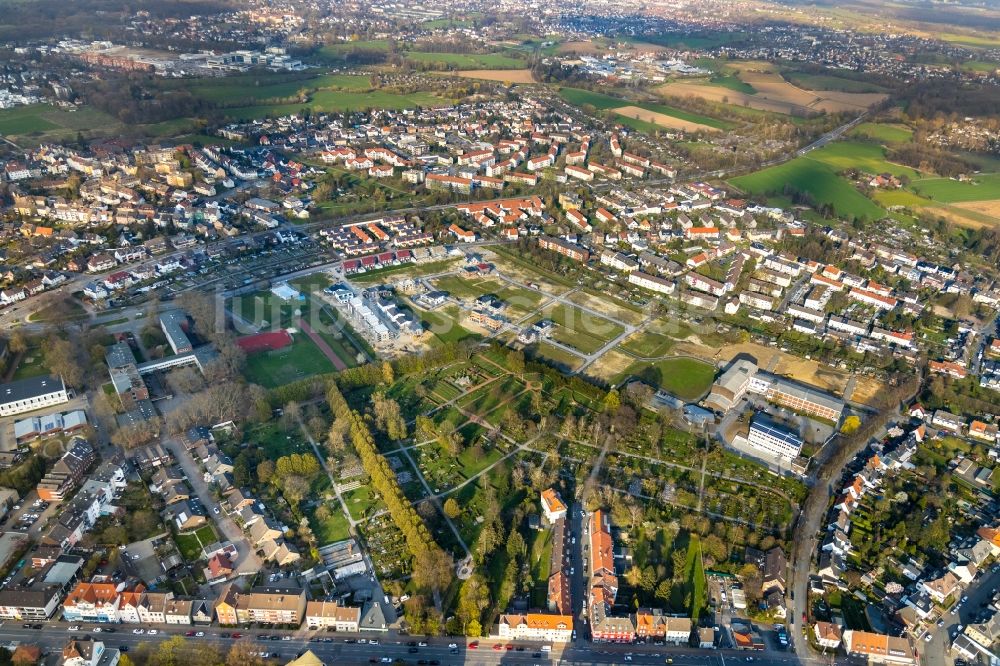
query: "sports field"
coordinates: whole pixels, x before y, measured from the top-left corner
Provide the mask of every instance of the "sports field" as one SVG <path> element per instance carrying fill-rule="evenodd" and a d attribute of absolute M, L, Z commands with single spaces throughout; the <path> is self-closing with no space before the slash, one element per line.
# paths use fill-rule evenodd
<path fill-rule="evenodd" d="M 335 370 L 333 364 L 305 334 L 298 332 L 292 345 L 273 351 L 267 351 L 248 355 L 244 374 L 248 382 L 258 384 L 266 388 L 271 388 L 284 385 L 313 375 L 332 372 Z"/>

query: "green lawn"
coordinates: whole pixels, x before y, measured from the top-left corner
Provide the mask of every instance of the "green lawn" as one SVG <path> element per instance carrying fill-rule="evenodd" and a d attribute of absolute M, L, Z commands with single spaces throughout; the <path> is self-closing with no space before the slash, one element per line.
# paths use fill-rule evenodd
<path fill-rule="evenodd" d="M 195 561 L 200 559 L 202 548 L 216 542 L 218 538 L 211 524 L 207 524 L 192 532 L 176 535 L 175 541 L 182 556 L 189 561 Z"/>
<path fill-rule="evenodd" d="M 526 62 L 521 59 L 501 54 L 462 54 L 431 52 L 409 51 L 404 53 L 405 58 L 414 62 L 425 64 L 439 63 L 458 70 L 493 69 L 518 69 L 526 66 Z"/>
<path fill-rule="evenodd" d="M 697 624 L 701 613 L 707 602 L 706 587 L 706 578 L 701 555 L 700 539 L 695 535 L 691 535 L 687 553 L 686 569 L 687 573 L 687 585 L 691 592 L 691 605 L 690 612 L 693 623 Z"/>
<path fill-rule="evenodd" d="M 608 319 L 596 316 L 577 308 L 561 304 L 546 308 L 535 320 L 550 319 L 556 323 L 551 338 L 586 354 L 594 353 L 609 341 L 621 334 L 625 329 L 620 325 Z"/>
<path fill-rule="evenodd" d="M 244 373 L 248 381 L 269 388 L 281 386 L 313 375 L 333 372 L 335 368 L 332 363 L 304 333 L 295 333 L 293 345 L 278 350 L 255 353 L 248 356 Z"/>
<path fill-rule="evenodd" d="M 752 195 L 783 194 L 787 188 L 809 194 L 816 205 L 831 205 L 837 214 L 849 218 L 859 218 L 880 219 L 884 211 L 868 199 L 843 178 L 837 175 L 836 169 L 829 164 L 807 157 L 799 157 L 788 162 L 729 180 L 731 184 Z"/>
<path fill-rule="evenodd" d="M 72 138 L 79 131 L 87 131 L 112 128 L 118 124 L 115 119 L 102 112 L 87 106 L 66 110 L 47 104 L 37 104 L 0 110 L 0 135 L 11 136 L 36 135 L 45 138 Z"/>
<path fill-rule="evenodd" d="M 647 383 L 657 386 L 683 400 L 689 401 L 698 399 L 711 387 L 715 374 L 715 367 L 705 362 L 689 358 L 673 358 L 654 362 L 636 362 L 627 368 L 623 376 L 637 376 Z"/>
<path fill-rule="evenodd" d="M 888 144 L 895 143 L 904 143 L 909 141 L 912 137 L 913 131 L 904 125 L 899 124 L 877 123 L 868 123 L 859 124 L 851 133 L 850 135 L 878 141 Z"/>
<path fill-rule="evenodd" d="M 342 495 L 345 503 L 352 517 L 356 521 L 363 519 L 372 513 L 385 507 L 379 499 L 375 496 L 370 486 L 363 485 Z"/>
<path fill-rule="evenodd" d="M 928 178 L 917 180 L 912 183 L 912 188 L 920 195 L 936 201 L 947 203 L 1000 199 L 1000 174 L 986 174 L 977 176 L 970 182 L 962 182 L 946 178 Z"/>
<path fill-rule="evenodd" d="M 36 347 L 31 347 L 26 351 L 14 373 L 12 379 L 17 380 L 25 379 L 46 374 L 50 372 L 44 364 L 44 359 L 41 349 Z"/>

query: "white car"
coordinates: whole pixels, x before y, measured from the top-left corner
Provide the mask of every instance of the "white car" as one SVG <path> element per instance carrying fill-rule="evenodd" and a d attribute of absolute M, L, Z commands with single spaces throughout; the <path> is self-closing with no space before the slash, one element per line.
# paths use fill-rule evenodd
<path fill-rule="evenodd" d="M 458 647 L 456 643 L 450 643 L 448 647 L 450 648 L 448 649 L 455 649 Z"/>
<path fill-rule="evenodd" d="M 204 637 L 205 635 L 206 634 L 202 631 L 198 631 L 195 635 L 197 637 Z"/>
<path fill-rule="evenodd" d="M 78 625 L 73 625 L 67 628 L 68 631 L 78 631 L 80 630 L 80 626 Z"/>
<path fill-rule="evenodd" d="M 148 635 L 156 635 L 158 634 L 158 630 L 154 629 L 150 629 L 149 631 L 148 629 Z"/>
<path fill-rule="evenodd" d="M 92 631 L 95 633 L 100 633 L 104 630 L 100 627 L 95 627 Z"/>
<path fill-rule="evenodd" d="M 932 639 L 932 635 L 933 634 L 927 633 L 924 638 L 925 642 L 930 642 Z"/>
<path fill-rule="evenodd" d="M 140 635 L 145 633 L 145 631 L 146 630 L 137 628 L 138 629 L 133 629 L 133 634 Z"/>

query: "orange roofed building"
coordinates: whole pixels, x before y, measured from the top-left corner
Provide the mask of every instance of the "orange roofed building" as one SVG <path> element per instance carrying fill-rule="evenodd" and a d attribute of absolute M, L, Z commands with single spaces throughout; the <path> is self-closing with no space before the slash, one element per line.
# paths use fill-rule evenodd
<path fill-rule="evenodd" d="M 506 614 L 501 616 L 499 622 L 499 638 L 503 639 L 566 642 L 571 641 L 573 620 L 572 616 L 542 613 L 528 613 L 526 614 Z"/>
<path fill-rule="evenodd" d="M 94 583 L 80 582 L 70 593 L 66 598 L 63 605 L 63 619 L 70 622 L 116 623 L 121 622 L 120 613 L 120 607 L 121 595 L 113 583 Z"/>
<path fill-rule="evenodd" d="M 550 488 L 541 492 L 541 502 L 545 517 L 549 523 L 553 523 L 566 517 L 567 513 L 567 507 L 555 489 Z"/>
<path fill-rule="evenodd" d="M 907 639 L 868 632 L 852 630 L 844 631 L 843 643 L 848 654 L 866 657 L 870 663 L 894 664 L 901 666 L 911 666 L 917 663 L 915 654 Z"/>

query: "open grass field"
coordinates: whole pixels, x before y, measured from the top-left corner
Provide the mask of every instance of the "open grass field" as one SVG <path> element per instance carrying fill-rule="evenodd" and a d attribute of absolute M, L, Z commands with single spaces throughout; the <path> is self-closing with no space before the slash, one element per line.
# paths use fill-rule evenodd
<path fill-rule="evenodd" d="M 913 131 L 903 124 L 875 123 L 866 122 L 859 125 L 851 132 L 851 136 L 873 140 L 888 144 L 897 143 L 904 143 L 912 139 Z"/>
<path fill-rule="evenodd" d="M 389 51 L 389 40 L 360 40 L 355 41 L 343 42 L 325 45 L 318 52 L 319 56 L 328 59 L 342 59 L 344 55 L 353 51 Z"/>
<path fill-rule="evenodd" d="M 457 75 L 466 78 L 496 81 L 507 83 L 528 84 L 537 83 L 532 74 L 531 69 L 478 69 L 476 70 L 467 70 L 458 72 Z"/>
<path fill-rule="evenodd" d="M 716 373 L 716 368 L 711 364 L 692 358 L 673 358 L 654 362 L 637 362 L 628 367 L 621 377 L 635 376 L 652 385 L 660 387 L 665 391 L 685 401 L 691 401 L 699 399 L 710 389 Z"/>
<path fill-rule="evenodd" d="M 418 92 L 407 94 L 400 94 L 381 91 L 359 92 L 327 90 L 320 90 L 311 96 L 310 101 L 304 104 L 263 104 L 226 109 L 226 116 L 235 120 L 250 120 L 270 116 L 294 115 L 306 107 L 316 112 L 339 112 L 364 110 L 373 108 L 398 109 L 439 106 L 452 102 L 426 92 Z"/>
<path fill-rule="evenodd" d="M 85 106 L 71 110 L 63 109 L 47 104 L 38 104 L 0 110 L 0 135 L 11 137 L 35 137 L 40 140 L 56 140 L 74 138 L 79 131 L 88 132 L 100 130 L 113 131 L 120 126 L 116 119 L 96 109 Z"/>
<path fill-rule="evenodd" d="M 197 96 L 212 102 L 221 103 L 239 101 L 282 99 L 295 96 L 302 91 L 314 91 L 322 89 L 338 89 L 350 91 L 364 91 L 371 87 L 369 78 L 365 76 L 342 74 L 322 74 L 314 77 L 290 81 L 277 77 L 246 75 L 196 80 L 189 83 L 188 89 Z"/>
<path fill-rule="evenodd" d="M 782 194 L 787 186 L 799 192 L 808 193 L 817 205 L 828 204 L 840 215 L 851 218 L 860 218 L 879 219 L 884 211 L 854 188 L 850 182 L 837 175 L 836 169 L 828 164 L 806 157 L 799 157 L 788 162 L 761 170 L 747 175 L 734 178 L 729 182 L 737 188 L 754 195 Z"/>
<path fill-rule="evenodd" d="M 304 333 L 295 333 L 293 344 L 282 349 L 257 353 L 248 355 L 244 374 L 249 382 L 258 384 L 266 388 L 275 388 L 317 374 L 333 372 L 335 368 L 331 362 Z"/>
<path fill-rule="evenodd" d="M 561 304 L 545 307 L 541 316 L 536 317 L 535 321 L 550 319 L 556 323 L 552 336 L 554 340 L 587 354 L 595 352 L 625 330 L 621 325 L 611 320 L 596 316 L 577 308 Z"/>
<path fill-rule="evenodd" d="M 856 169 L 872 174 L 887 172 L 897 176 L 905 175 L 912 179 L 920 178 L 921 173 L 915 169 L 899 164 L 887 161 L 883 147 L 874 144 L 852 141 L 830 143 L 807 154 L 807 158 L 828 164 L 837 171 Z"/>
<path fill-rule="evenodd" d="M 546 342 L 542 342 L 531 346 L 528 352 L 547 361 L 567 372 L 572 372 L 579 368 L 583 362 L 582 358 Z"/>
<path fill-rule="evenodd" d="M 441 64 L 455 69 L 472 70 L 524 69 L 525 64 L 524 60 L 507 55 L 497 53 L 485 54 L 465 54 L 430 52 L 412 51 L 406 51 L 403 56 L 408 60 L 423 64 Z"/>
<path fill-rule="evenodd" d="M 658 124 L 649 118 L 655 118 L 663 122 L 678 122 L 682 121 L 715 129 L 729 129 L 733 127 L 731 123 L 706 116 L 685 111 L 668 105 L 648 103 L 637 103 L 631 104 L 624 99 L 587 90 L 567 87 L 559 90 L 560 96 L 566 101 L 577 106 L 588 104 L 599 110 L 614 109 L 619 111 L 622 116 L 636 118 L 628 110 L 637 109 L 654 114 L 647 117 L 640 117 L 635 119 L 652 124 Z M 674 120 L 669 121 L 659 116 L 665 116 Z M 625 108 L 626 112 L 620 111 Z"/>
<path fill-rule="evenodd" d="M 975 177 L 972 181 L 964 182 L 947 178 L 928 178 L 917 180 L 912 183 L 912 188 L 920 195 L 937 202 L 952 203 L 1000 199 L 1000 174 L 983 174 Z"/>
<path fill-rule="evenodd" d="M 618 347 L 622 350 L 639 357 L 648 358 L 661 356 L 669 352 L 672 347 L 676 344 L 676 340 L 660 333 L 645 331 L 639 331 L 630 336 Z"/>

